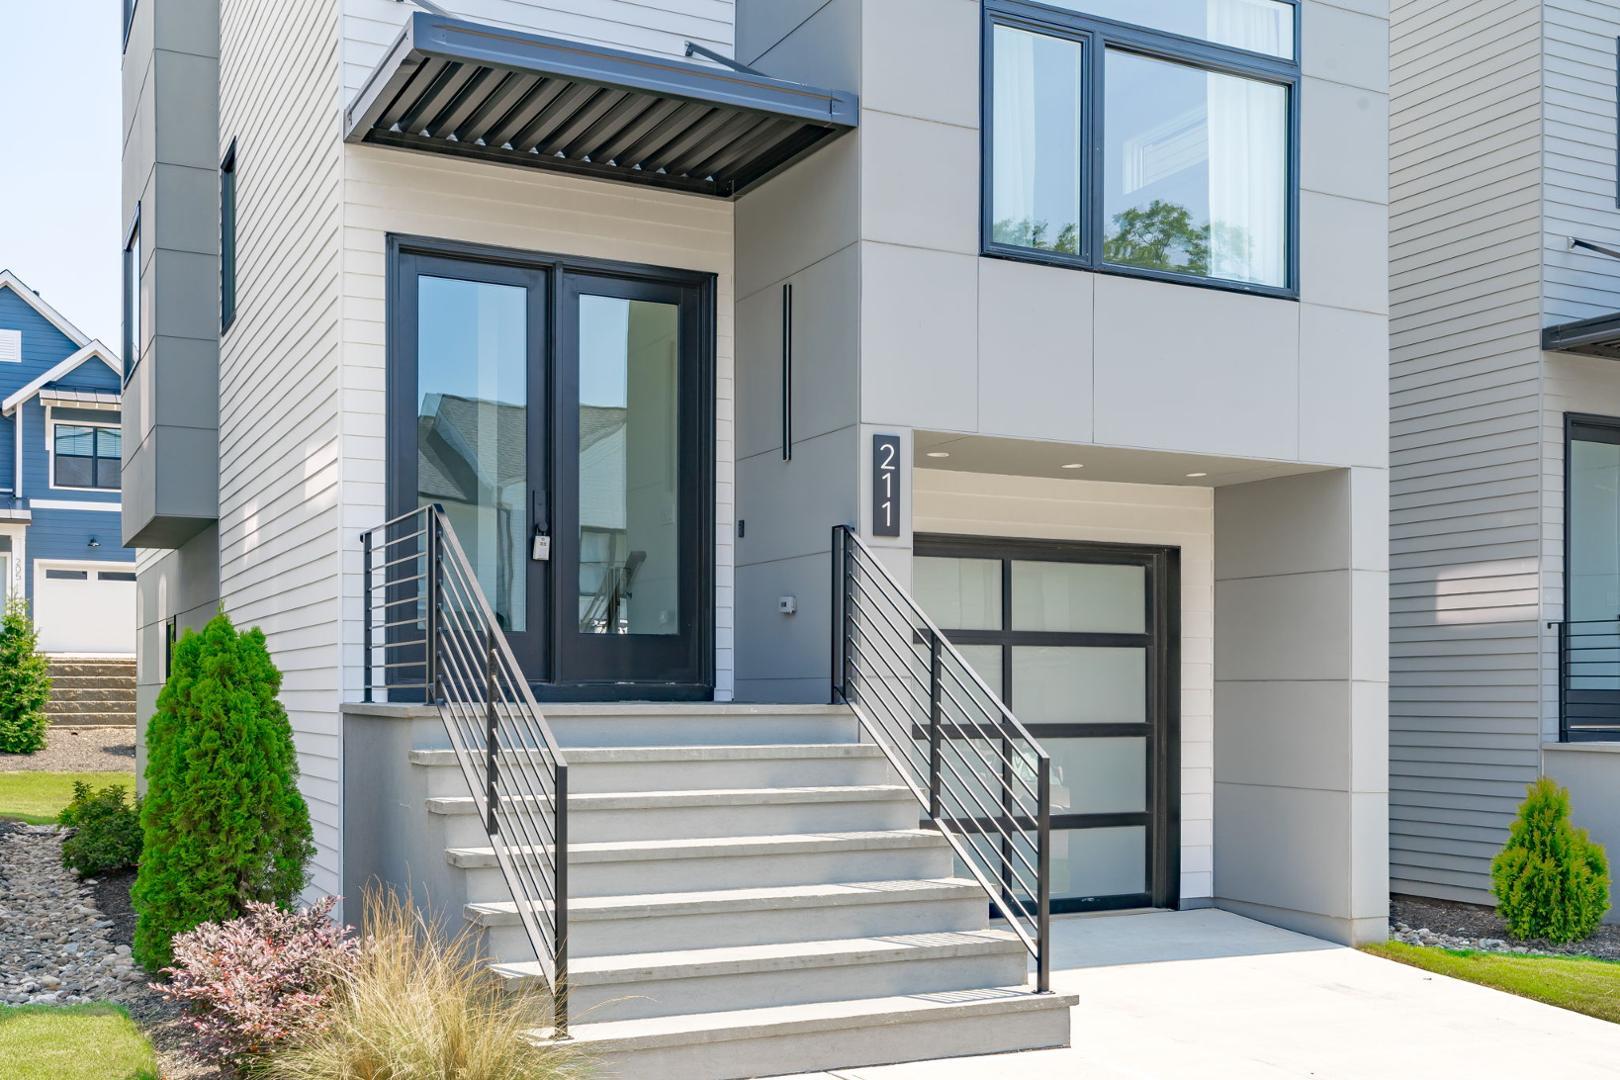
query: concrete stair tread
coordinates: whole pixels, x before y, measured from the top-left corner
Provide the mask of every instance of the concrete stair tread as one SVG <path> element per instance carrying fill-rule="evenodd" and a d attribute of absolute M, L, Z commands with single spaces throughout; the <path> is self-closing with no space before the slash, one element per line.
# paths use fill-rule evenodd
<path fill-rule="evenodd" d="M 1021 952 L 1025 946 L 1009 930 L 985 929 L 801 942 L 775 943 L 649 953 L 637 953 L 578 958 L 569 963 L 570 986 L 581 987 L 845 966 Z M 526 982 L 546 978 L 537 960 L 508 963 L 492 963 L 489 969 L 502 978 Z"/>
<path fill-rule="evenodd" d="M 569 864 L 638 861 L 656 859 L 728 857 L 742 855 L 792 854 L 823 851 L 835 852 L 944 847 L 947 842 L 936 830 L 902 829 L 680 839 L 609 841 L 569 845 Z M 492 847 L 451 847 L 445 852 L 452 865 L 469 868 L 497 866 Z M 523 852 L 529 849 L 518 845 L 514 850 Z"/>
<path fill-rule="evenodd" d="M 856 1027 L 941 1019 L 967 1020 L 1033 1010 L 1069 1009 L 1078 1003 L 1077 994 L 1037 994 L 1026 986 L 998 987 L 779 1006 L 733 1011 L 592 1022 L 579 1017 L 568 1027 L 571 1040 L 603 1050 L 630 1051 L 694 1044 L 711 1044 L 797 1033 L 840 1032 Z M 533 1029 L 531 1037 L 550 1038 L 550 1029 Z"/>
<path fill-rule="evenodd" d="M 848 706 L 842 705 L 812 704 L 776 704 L 721 702 L 575 702 L 541 704 L 542 713 L 548 717 L 587 717 L 609 719 L 638 716 L 680 717 L 685 716 L 758 716 L 769 717 L 792 716 L 849 716 Z"/>
<path fill-rule="evenodd" d="M 871 743 L 811 743 L 807 744 L 733 744 L 721 745 L 610 747 L 567 747 L 563 752 L 568 765 L 686 762 L 693 761 L 750 761 L 819 758 L 873 759 L 884 756 L 881 748 Z M 430 767 L 452 767 L 457 764 L 455 751 L 448 749 L 421 749 L 411 751 L 410 760 L 414 764 Z"/>
<path fill-rule="evenodd" d="M 733 913 L 751 911 L 900 902 L 907 903 L 978 895 L 981 891 L 976 883 L 968 879 L 944 878 L 820 884 L 581 898 L 572 899 L 569 906 L 570 922 L 650 916 Z M 519 906 L 512 901 L 467 904 L 467 920 L 481 926 L 517 925 Z"/>
<path fill-rule="evenodd" d="M 851 802 L 896 801 L 914 798 L 910 789 L 902 785 L 849 785 L 845 786 L 787 787 L 637 792 L 591 793 L 569 794 L 569 811 L 652 809 L 684 807 L 748 806 Z M 478 801 L 469 796 L 429 797 L 427 804 L 428 812 L 440 814 L 476 814 L 481 812 Z M 526 796 L 519 796 L 525 801 L 533 801 Z"/>

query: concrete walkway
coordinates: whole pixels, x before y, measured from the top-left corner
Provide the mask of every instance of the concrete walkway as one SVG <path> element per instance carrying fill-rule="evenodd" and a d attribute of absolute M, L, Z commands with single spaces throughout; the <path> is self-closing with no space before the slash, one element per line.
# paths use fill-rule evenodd
<path fill-rule="evenodd" d="M 1463 1080 L 1552 1076 L 1563 1080 L 1620 1076 L 1620 1026 L 1437 975 L 1213 910 L 1054 919 L 1056 989 L 1078 993 L 1070 1049 L 848 1070 L 818 1076 L 852 1080 L 947 1080 L 1009 1077 L 1018 1080 L 1143 1080 L 1147 1078 L 1263 1080 L 1308 1077 L 1323 1080 Z"/>

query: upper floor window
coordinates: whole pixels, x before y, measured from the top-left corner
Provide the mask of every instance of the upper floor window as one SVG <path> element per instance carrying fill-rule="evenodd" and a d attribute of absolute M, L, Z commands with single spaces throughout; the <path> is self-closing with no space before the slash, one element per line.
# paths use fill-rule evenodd
<path fill-rule="evenodd" d="M 138 0 L 122 0 L 122 43 L 127 46 L 129 34 Z"/>
<path fill-rule="evenodd" d="M 129 232 L 123 254 L 123 338 L 122 345 L 124 370 L 123 377 L 126 384 L 138 364 L 142 339 L 141 314 L 141 236 L 140 209 L 138 203 L 134 222 Z"/>
<path fill-rule="evenodd" d="M 117 490 L 120 486 L 121 450 L 121 430 L 116 427 L 58 423 L 53 426 L 53 466 L 51 486 L 62 488 Z"/>
<path fill-rule="evenodd" d="M 234 139 L 220 167 L 220 273 L 221 332 L 228 330 L 234 320 L 236 308 L 236 145 Z"/>
<path fill-rule="evenodd" d="M 992 0 L 986 4 L 984 249 L 986 253 L 1283 295 L 1295 289 L 1297 38 L 1293 0 L 1053 0 L 1049 6 L 1014 0 Z"/>

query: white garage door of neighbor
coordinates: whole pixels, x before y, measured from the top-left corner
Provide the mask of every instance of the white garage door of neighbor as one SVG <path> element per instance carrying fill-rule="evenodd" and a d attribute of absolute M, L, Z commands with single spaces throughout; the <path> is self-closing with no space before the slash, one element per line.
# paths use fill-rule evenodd
<path fill-rule="evenodd" d="M 135 646 L 136 595 L 133 565 L 35 561 L 34 612 L 38 633 L 38 650 L 49 653 L 99 653 L 134 654 Z"/>

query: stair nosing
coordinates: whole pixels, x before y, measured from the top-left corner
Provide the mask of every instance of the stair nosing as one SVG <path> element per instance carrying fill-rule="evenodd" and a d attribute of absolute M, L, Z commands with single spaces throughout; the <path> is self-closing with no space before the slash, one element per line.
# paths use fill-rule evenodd
<path fill-rule="evenodd" d="M 911 902 L 919 903 L 981 895 L 978 884 L 966 878 L 928 878 L 883 881 L 822 883 L 736 889 L 581 898 L 572 899 L 569 908 L 569 922 L 606 921 L 628 918 L 788 910 Z M 520 925 L 517 902 L 511 900 L 465 904 L 464 914 L 468 921 L 483 927 Z M 878 890 L 872 886 L 897 884 L 901 882 L 929 886 L 904 890 Z"/>
<path fill-rule="evenodd" d="M 741 806 L 795 805 L 906 801 L 916 799 L 910 789 L 902 785 L 827 785 L 823 786 L 713 789 L 635 792 L 571 793 L 568 800 L 570 813 L 590 811 Z M 471 796 L 433 796 L 426 800 L 429 813 L 453 816 L 479 814 L 479 802 Z"/>
<path fill-rule="evenodd" d="M 1025 948 L 1017 936 L 1006 930 L 986 929 L 966 931 L 939 931 L 916 934 L 887 935 L 677 951 L 621 954 L 573 959 L 567 976 L 573 988 L 828 968 L 1023 953 Z M 489 964 L 490 971 L 504 979 L 526 982 L 544 978 L 537 961 Z"/>
<path fill-rule="evenodd" d="M 570 1039 L 585 1044 L 600 1044 L 603 1050 L 618 1052 L 769 1038 L 779 1035 L 851 1030 L 851 1019 L 868 1016 L 876 1023 L 904 1023 L 1050 1009 L 1068 1010 L 1079 1004 L 1077 993 L 1036 993 L 1027 986 L 979 988 L 967 991 L 944 991 L 875 998 L 861 998 L 787 1006 L 769 1006 L 755 1009 L 681 1014 L 636 1019 L 595 1021 L 577 1017 L 569 1026 Z M 961 1001 L 963 993 L 998 995 L 977 1000 Z M 550 1029 L 532 1029 L 531 1036 L 550 1039 Z"/>
<path fill-rule="evenodd" d="M 731 761 L 829 759 L 872 759 L 884 757 L 882 748 L 872 743 L 845 743 L 736 744 L 728 743 L 694 745 L 654 745 L 627 747 L 568 747 L 563 751 L 569 765 L 624 764 L 697 761 Z M 412 764 L 435 768 L 452 767 L 457 764 L 455 751 L 447 748 L 424 748 L 410 751 L 409 758 Z M 538 752 L 530 749 L 529 756 Z"/>
<path fill-rule="evenodd" d="M 949 847 L 946 839 L 935 830 L 901 829 L 897 830 L 853 830 L 813 833 L 773 834 L 754 836 L 595 842 L 569 845 L 569 865 L 774 854 L 792 854 L 815 850 L 840 851 L 870 851 Z M 447 861 L 465 868 L 487 868 L 497 866 L 492 847 L 468 845 L 446 848 Z"/>

